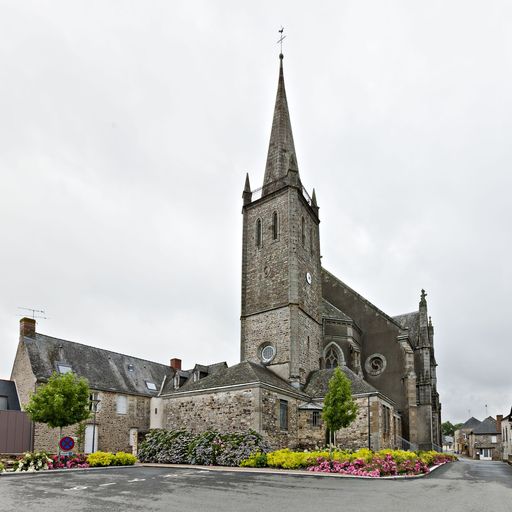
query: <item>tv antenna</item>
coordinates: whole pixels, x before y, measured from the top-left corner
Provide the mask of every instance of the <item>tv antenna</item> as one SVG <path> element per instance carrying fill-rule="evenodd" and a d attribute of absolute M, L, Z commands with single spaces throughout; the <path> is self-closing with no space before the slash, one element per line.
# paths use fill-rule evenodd
<path fill-rule="evenodd" d="M 31 308 L 22 307 L 18 307 L 18 309 L 27 311 L 31 312 L 32 319 L 47 319 L 45 311 Z"/>
<path fill-rule="evenodd" d="M 277 42 L 276 44 L 280 44 L 280 53 L 282 56 L 283 48 L 283 41 L 286 37 L 286 35 L 283 35 L 284 29 L 284 28 L 282 25 L 281 28 L 278 32 L 280 33 L 280 38 Z"/>

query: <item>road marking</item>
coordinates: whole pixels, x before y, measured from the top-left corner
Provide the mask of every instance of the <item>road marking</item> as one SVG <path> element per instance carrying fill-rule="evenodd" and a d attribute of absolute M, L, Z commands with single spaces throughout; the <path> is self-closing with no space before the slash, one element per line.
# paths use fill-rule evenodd
<path fill-rule="evenodd" d="M 112 483 L 108 483 L 100 484 L 100 486 L 107 486 L 116 485 L 116 483 L 114 482 Z"/>
<path fill-rule="evenodd" d="M 88 488 L 87 486 L 74 486 L 76 487 L 65 489 L 66 490 L 84 490 Z"/>
<path fill-rule="evenodd" d="M 176 477 L 178 475 L 176 474 L 168 474 L 164 475 L 161 475 L 162 478 Z"/>
<path fill-rule="evenodd" d="M 136 479 L 128 480 L 129 483 L 143 481 L 147 480 L 144 478 L 138 479 L 140 478 L 134 478 Z"/>

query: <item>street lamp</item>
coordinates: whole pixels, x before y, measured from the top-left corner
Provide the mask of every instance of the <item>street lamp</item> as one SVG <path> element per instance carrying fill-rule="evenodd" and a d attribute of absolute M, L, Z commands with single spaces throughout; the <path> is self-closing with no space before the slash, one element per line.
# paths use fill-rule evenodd
<path fill-rule="evenodd" d="M 91 453 L 94 453 L 95 449 L 95 440 L 96 420 L 96 416 L 98 408 L 98 406 L 101 400 L 100 400 L 93 395 L 90 399 L 90 409 L 94 414 L 93 424 L 92 443 L 92 448 Z"/>

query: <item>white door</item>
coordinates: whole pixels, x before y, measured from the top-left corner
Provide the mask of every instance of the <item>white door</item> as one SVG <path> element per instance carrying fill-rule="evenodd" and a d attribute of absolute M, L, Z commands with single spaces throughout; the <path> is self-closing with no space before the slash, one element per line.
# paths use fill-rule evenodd
<path fill-rule="evenodd" d="M 482 450 L 481 448 L 480 459 L 481 460 L 492 460 L 492 449 L 484 448 Z"/>
<path fill-rule="evenodd" d="M 94 426 L 95 425 L 86 425 L 84 449 L 85 453 L 90 453 L 98 451 L 98 425 Z M 93 448 L 93 430 L 94 432 L 94 451 Z"/>

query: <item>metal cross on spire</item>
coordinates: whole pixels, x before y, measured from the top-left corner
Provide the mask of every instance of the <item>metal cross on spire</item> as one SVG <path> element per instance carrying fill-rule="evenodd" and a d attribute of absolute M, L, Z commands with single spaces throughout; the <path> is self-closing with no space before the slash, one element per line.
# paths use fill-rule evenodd
<path fill-rule="evenodd" d="M 281 28 L 278 32 L 280 33 L 280 38 L 277 42 L 276 44 L 280 44 L 280 54 L 282 57 L 283 47 L 283 41 L 286 37 L 286 35 L 283 35 L 284 29 L 284 28 L 282 25 Z"/>

